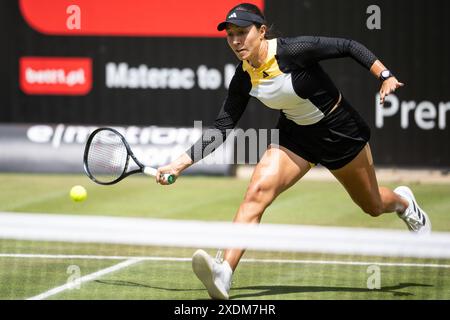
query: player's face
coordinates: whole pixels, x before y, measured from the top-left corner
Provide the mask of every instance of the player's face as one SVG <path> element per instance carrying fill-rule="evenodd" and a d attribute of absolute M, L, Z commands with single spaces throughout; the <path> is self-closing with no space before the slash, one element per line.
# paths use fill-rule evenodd
<path fill-rule="evenodd" d="M 232 24 L 228 24 L 226 28 L 227 36 L 227 41 L 230 47 L 237 56 L 239 60 L 250 60 L 257 59 L 261 42 L 264 37 L 264 27 L 259 29 L 254 25 L 246 27 L 240 27 Z"/>

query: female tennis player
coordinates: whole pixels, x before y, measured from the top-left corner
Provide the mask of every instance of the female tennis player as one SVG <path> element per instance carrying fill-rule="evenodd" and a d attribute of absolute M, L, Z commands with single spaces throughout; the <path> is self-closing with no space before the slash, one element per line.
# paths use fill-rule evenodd
<path fill-rule="evenodd" d="M 366 47 L 355 41 L 346 39 L 308 36 L 269 39 L 266 19 L 257 7 L 251 4 L 240 4 L 230 10 L 225 21 L 217 26 L 218 31 L 226 30 L 228 45 L 240 61 L 229 87 L 228 95 L 214 123 L 214 129 L 220 130 L 225 140 L 226 130 L 234 128 L 245 109 L 250 97 L 258 98 L 266 107 L 280 110 L 278 144 L 271 144 L 256 166 L 244 199 L 235 215 L 234 222 L 243 223 L 259 223 L 265 210 L 277 196 L 301 179 L 314 165 L 320 164 L 327 168 L 345 188 L 355 203 L 366 213 L 374 217 L 393 212 L 403 219 L 410 230 L 416 233 L 429 233 L 432 226 L 427 215 L 418 205 L 411 190 L 403 185 L 393 191 L 388 188 L 378 186 L 369 145 L 370 131 L 368 126 L 337 88 L 319 64 L 321 60 L 344 57 L 350 57 L 371 72 L 381 82 L 380 103 L 383 103 L 385 97 L 403 85 Z M 245 250 L 230 249 L 225 251 L 223 262 L 215 260 L 202 250 L 198 250 L 193 257 L 193 271 L 206 287 L 210 296 L 215 299 L 228 299 L 232 275 Z M 158 169 L 157 182 L 167 184 L 161 174 L 169 173 L 178 177 L 183 170 L 207 155 L 221 144 L 220 139 L 208 139 L 205 135 L 184 154 L 170 164 Z"/>

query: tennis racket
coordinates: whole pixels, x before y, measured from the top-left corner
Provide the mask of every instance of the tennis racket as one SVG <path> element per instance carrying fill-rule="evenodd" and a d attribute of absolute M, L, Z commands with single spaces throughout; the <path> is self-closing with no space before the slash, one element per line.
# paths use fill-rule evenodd
<path fill-rule="evenodd" d="M 128 143 L 123 136 L 117 130 L 110 128 L 99 128 L 92 132 L 88 138 L 85 148 L 84 155 L 84 170 L 91 180 L 99 184 L 106 185 L 114 184 L 120 181 L 131 174 L 141 173 L 152 176 L 156 176 L 157 172 L 155 168 L 144 166 L 134 155 Z M 162 175 L 169 184 L 175 183 L 175 176 L 171 174 Z M 133 165 L 132 160 L 138 166 L 131 169 Z"/>

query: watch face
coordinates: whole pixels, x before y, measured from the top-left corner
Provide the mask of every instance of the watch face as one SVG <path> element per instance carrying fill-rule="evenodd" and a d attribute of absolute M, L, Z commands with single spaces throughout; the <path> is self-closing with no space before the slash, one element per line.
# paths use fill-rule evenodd
<path fill-rule="evenodd" d="M 387 70 L 383 70 L 381 74 L 383 78 L 387 78 L 390 74 L 391 73 Z"/>

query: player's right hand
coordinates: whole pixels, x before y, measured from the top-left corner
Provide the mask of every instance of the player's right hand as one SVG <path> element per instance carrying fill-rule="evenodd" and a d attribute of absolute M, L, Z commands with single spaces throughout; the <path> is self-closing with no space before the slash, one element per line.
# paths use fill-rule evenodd
<path fill-rule="evenodd" d="M 164 174 L 170 174 L 174 175 L 175 179 L 176 180 L 183 170 L 184 170 L 193 164 L 193 162 L 189 155 L 185 153 L 183 153 L 183 154 L 171 163 L 165 166 L 163 166 L 157 169 L 156 180 L 156 182 L 161 184 L 163 185 L 167 185 L 169 184 L 164 177 Z"/>
<path fill-rule="evenodd" d="M 178 170 L 176 170 L 172 164 L 168 164 L 170 165 L 163 166 L 157 169 L 156 180 L 156 182 L 162 185 L 169 185 L 168 181 L 165 179 L 164 174 L 170 174 L 174 176 L 176 181 L 180 173 Z"/>

